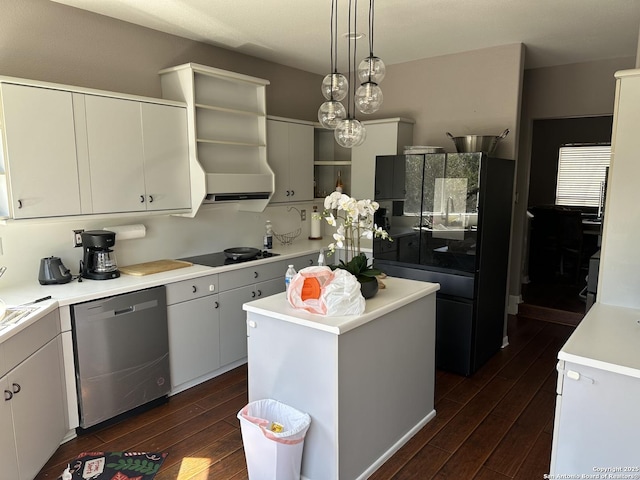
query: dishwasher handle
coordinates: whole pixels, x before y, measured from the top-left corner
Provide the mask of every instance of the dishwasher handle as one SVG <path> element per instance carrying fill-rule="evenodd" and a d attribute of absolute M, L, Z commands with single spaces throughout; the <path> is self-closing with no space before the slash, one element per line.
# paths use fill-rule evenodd
<path fill-rule="evenodd" d="M 130 313 L 135 311 L 135 305 L 134 307 L 133 305 L 126 308 L 119 310 L 115 310 L 114 312 L 114 316 L 117 316 L 123 314 Z"/>

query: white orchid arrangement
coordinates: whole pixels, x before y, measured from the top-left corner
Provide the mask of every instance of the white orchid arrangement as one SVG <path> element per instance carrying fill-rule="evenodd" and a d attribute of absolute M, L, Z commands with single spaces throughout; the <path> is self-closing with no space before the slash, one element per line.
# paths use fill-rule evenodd
<path fill-rule="evenodd" d="M 387 232 L 375 224 L 374 215 L 379 207 L 378 203 L 369 199 L 359 200 L 336 191 L 327 196 L 324 201 L 324 210 L 322 215 L 329 225 L 336 227 L 336 231 L 333 235 L 334 242 L 328 245 L 330 252 L 334 253 L 337 248 L 344 248 L 347 254 L 347 258 L 353 259 L 360 255 L 360 238 L 370 239 L 377 238 L 392 240 Z"/>

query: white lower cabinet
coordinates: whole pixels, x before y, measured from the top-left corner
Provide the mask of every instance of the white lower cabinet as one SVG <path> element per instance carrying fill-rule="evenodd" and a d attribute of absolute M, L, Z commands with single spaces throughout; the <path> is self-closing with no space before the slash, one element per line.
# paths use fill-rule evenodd
<path fill-rule="evenodd" d="M 0 452 L 1 478 L 28 480 L 33 479 L 55 451 L 67 432 L 66 402 L 62 369 L 62 352 L 61 341 L 58 329 L 57 313 L 52 313 L 0 345 L 5 358 L 9 358 L 8 372 L 0 378 L 0 387 L 3 393 L 3 401 L 0 410 Z M 50 338 L 43 346 L 42 343 L 46 338 Z"/>
<path fill-rule="evenodd" d="M 220 354 L 221 365 L 225 365 L 247 357 L 247 346 L 246 313 L 242 308 L 243 304 L 260 298 L 283 292 L 285 287 L 283 270 L 280 277 L 220 293 L 221 320 L 220 325 L 220 333 L 221 337 Z"/>
<path fill-rule="evenodd" d="M 170 357 L 170 369 L 172 394 L 197 384 L 199 379 L 220 368 L 220 313 L 218 300 L 217 287 L 218 275 L 204 277 L 174 283 L 166 286 L 168 308 L 167 309 Z"/>
<path fill-rule="evenodd" d="M 166 285 L 168 312 L 169 339 L 172 394 L 185 390 L 241 364 L 247 358 L 247 340 L 246 313 L 242 308 L 244 303 L 285 291 L 284 275 L 288 265 L 293 264 L 297 270 L 315 264 L 318 255 L 314 253 L 269 263 L 250 262 L 243 268 Z"/>
<path fill-rule="evenodd" d="M 168 307 L 171 360 L 171 377 L 172 389 L 177 387 L 215 370 L 220 367 L 219 322 L 218 294 L 193 300 Z"/>
<path fill-rule="evenodd" d="M 12 409 L 12 405 L 6 398 L 12 394 L 10 384 L 7 377 L 2 377 L 0 380 L 0 388 L 4 393 L 4 400 L 0 405 L 0 465 L 2 465 L 3 474 L 8 478 L 20 478 L 18 471 L 18 463 L 15 439 L 13 428 Z"/>

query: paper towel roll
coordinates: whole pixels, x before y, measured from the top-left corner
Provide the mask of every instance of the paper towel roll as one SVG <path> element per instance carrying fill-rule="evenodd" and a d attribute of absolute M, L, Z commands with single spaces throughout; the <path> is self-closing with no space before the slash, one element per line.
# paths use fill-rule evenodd
<path fill-rule="evenodd" d="M 310 240 L 311 239 L 320 239 L 322 238 L 321 233 L 321 219 L 313 217 L 316 215 L 312 215 L 311 224 Z"/>
<path fill-rule="evenodd" d="M 132 224 L 134 225 L 114 226 L 110 227 L 106 227 L 102 230 L 107 230 L 116 233 L 116 241 L 126 240 L 130 239 L 143 238 L 146 236 L 146 229 L 145 225 L 141 224 Z"/>

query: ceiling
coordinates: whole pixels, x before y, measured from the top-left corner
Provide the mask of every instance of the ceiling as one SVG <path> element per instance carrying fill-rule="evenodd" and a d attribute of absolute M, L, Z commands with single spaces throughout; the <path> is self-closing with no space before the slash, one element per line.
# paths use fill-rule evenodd
<path fill-rule="evenodd" d="M 379 0 L 375 5 L 374 53 L 389 65 L 442 55 L 521 42 L 526 45 L 526 69 L 621 57 L 636 56 L 640 26 L 640 2 L 636 0 Z M 329 71 L 330 31 L 330 0 L 51 0 L 64 4 L 194 40 L 200 41 L 321 75 Z M 340 24 L 339 70 L 346 70 L 346 41 L 341 37 L 347 30 L 347 0 L 339 0 L 338 12 Z M 360 0 L 357 18 L 357 31 L 366 33 L 369 2 Z M 358 41 L 358 59 L 368 56 L 368 38 Z"/>

